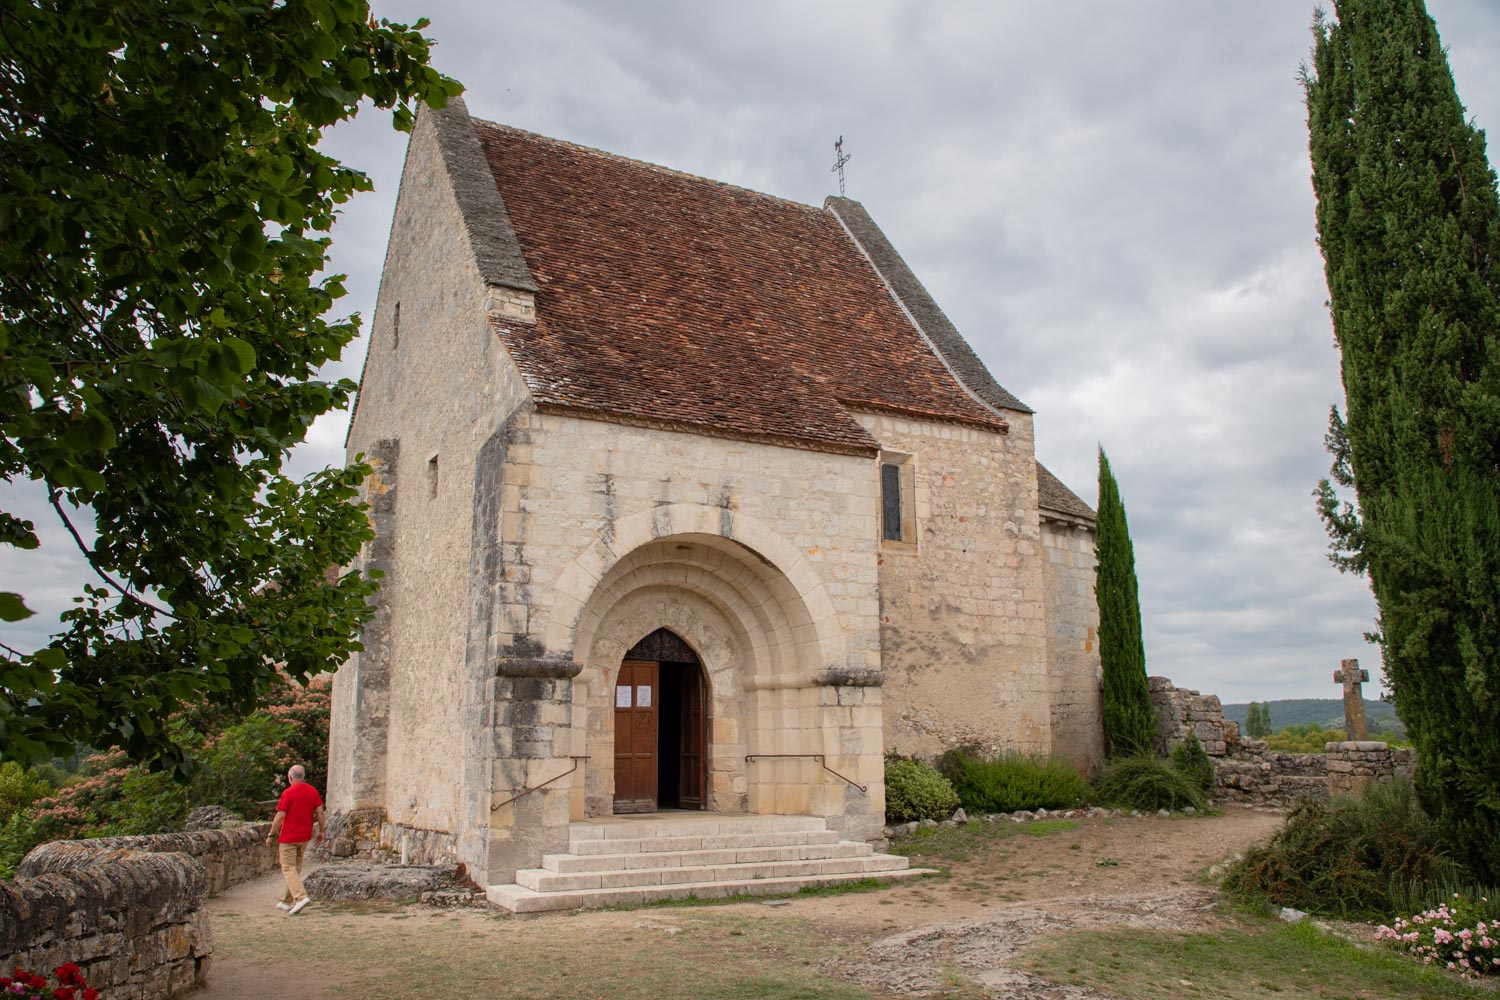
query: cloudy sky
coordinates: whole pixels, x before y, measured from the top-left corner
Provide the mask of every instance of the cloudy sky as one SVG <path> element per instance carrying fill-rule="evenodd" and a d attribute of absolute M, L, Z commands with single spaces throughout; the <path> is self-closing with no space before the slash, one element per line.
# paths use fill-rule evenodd
<path fill-rule="evenodd" d="M 1298 67 L 1309 51 L 1312 3 L 1301 0 L 1078 2 L 594 2 L 375 2 L 376 14 L 400 20 L 430 17 L 438 67 L 464 82 L 474 115 L 815 205 L 835 190 L 832 141 L 845 137 L 848 195 L 862 201 L 1003 385 L 1037 410 L 1038 456 L 1090 503 L 1096 495 L 1095 444 L 1108 449 L 1131 519 L 1145 620 L 1149 672 L 1230 700 L 1336 695 L 1330 674 L 1344 656 L 1376 669 L 1379 652 L 1361 639 L 1375 613 L 1365 584 L 1332 569 L 1310 492 L 1329 464 L 1321 444 L 1329 405 L 1342 399 L 1314 223 Z M 405 142 L 373 111 L 328 136 L 333 153 L 371 174 L 377 190 L 352 202 L 335 232 L 334 269 L 350 274 L 345 309 L 371 315 Z M 1500 5 L 1491 0 L 1427 0 L 1449 52 L 1461 97 L 1482 128 L 1500 121 Z M 0 562 L 4 574 L 26 573 L 31 604 L 55 613 L 84 577 L 57 554 Z M 346 415 L 319 422 L 294 463 L 302 471 L 340 461 Z M 358 375 L 364 340 L 330 374 Z M 7 628 L 0 639 L 22 645 L 37 628 Z"/>

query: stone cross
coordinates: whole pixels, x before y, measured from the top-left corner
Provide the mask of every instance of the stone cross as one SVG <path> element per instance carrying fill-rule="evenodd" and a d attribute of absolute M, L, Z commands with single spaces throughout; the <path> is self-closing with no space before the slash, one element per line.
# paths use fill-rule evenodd
<path fill-rule="evenodd" d="M 1367 727 L 1361 687 L 1361 683 L 1369 681 L 1368 671 L 1359 668 L 1357 659 L 1346 659 L 1341 661 L 1341 669 L 1334 672 L 1333 677 L 1334 682 L 1343 685 L 1343 698 L 1346 738 L 1351 741 L 1362 741 L 1367 739 Z"/>

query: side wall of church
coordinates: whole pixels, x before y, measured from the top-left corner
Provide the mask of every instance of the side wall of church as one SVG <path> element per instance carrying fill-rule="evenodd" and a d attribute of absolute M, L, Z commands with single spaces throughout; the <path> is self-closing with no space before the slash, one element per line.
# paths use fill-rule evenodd
<path fill-rule="evenodd" d="M 1098 610 L 1095 595 L 1095 565 L 1094 532 L 1089 527 L 1044 516 L 1041 525 L 1043 547 L 1046 555 L 1046 607 L 1048 627 L 1047 649 L 1051 689 L 1051 709 L 1054 753 L 1069 758 L 1086 770 L 1094 768 L 1103 761 L 1102 678 L 1098 646 Z"/>
<path fill-rule="evenodd" d="M 914 543 L 881 542 L 879 584 L 886 740 L 889 751 L 930 757 L 958 744 L 974 743 L 991 749 L 1046 753 L 1053 750 L 1044 567 L 1046 562 L 1038 519 L 1031 416 L 1008 412 L 1009 434 L 885 415 L 860 415 L 860 421 L 888 452 L 912 456 L 916 526 Z"/>
<path fill-rule="evenodd" d="M 383 752 L 383 797 L 389 839 L 424 845 L 422 853 L 455 853 L 467 860 L 482 861 L 487 837 L 489 703 L 483 682 L 493 673 L 483 650 L 470 650 L 471 613 L 474 552 L 485 552 L 484 496 L 496 510 L 509 418 L 527 399 L 526 391 L 489 323 L 488 292 L 477 271 L 468 237 L 429 118 L 420 117 L 409 151 L 386 260 L 357 416 L 348 443 L 348 455 L 386 449 L 396 441 L 394 478 L 387 474 L 373 479 L 377 491 L 394 479 L 400 495 L 386 504 L 391 525 L 376 523 L 377 532 L 397 538 L 377 600 L 387 624 L 365 638 L 367 660 L 372 643 L 389 665 L 386 677 L 362 677 L 361 657 L 351 660 L 336 676 L 331 741 L 331 805 L 335 810 L 360 805 L 348 779 L 365 756 Z M 385 683 L 389 735 L 371 733 L 381 722 L 361 710 L 360 685 Z"/>

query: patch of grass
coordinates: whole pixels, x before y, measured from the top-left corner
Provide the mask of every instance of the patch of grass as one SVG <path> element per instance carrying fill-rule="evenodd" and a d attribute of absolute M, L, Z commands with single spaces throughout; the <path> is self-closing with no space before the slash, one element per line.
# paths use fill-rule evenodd
<path fill-rule="evenodd" d="M 912 858 L 921 858 L 925 861 L 963 862 L 970 860 L 974 853 L 999 842 L 1018 835 L 1039 837 L 1052 835 L 1076 828 L 1078 824 L 1068 820 L 1042 820 L 1018 824 L 1007 822 L 986 822 L 972 820 L 954 826 L 920 827 L 911 834 L 893 840 L 890 851 Z"/>
<path fill-rule="evenodd" d="M 335 987 L 340 996 L 424 1000 L 434 997 L 517 996 L 547 1000 L 592 997 L 633 1000 L 688 997 L 712 1000 L 743 998 L 871 1000 L 871 991 L 830 980 L 826 967 L 841 955 L 842 941 L 784 910 L 748 913 L 705 910 L 668 912 L 626 930 L 601 913 L 490 922 L 477 912 L 463 914 L 459 926 L 418 911 L 405 923 L 350 918 L 315 909 L 297 918 L 216 923 L 216 958 L 274 962 L 274 956 L 295 950 L 303 978 Z M 460 929 L 482 932 L 482 943 Z"/>
<path fill-rule="evenodd" d="M 1467 1000 L 1491 993 L 1382 949 L 1364 948 L 1305 923 L 1262 922 L 1213 934 L 1182 934 L 1134 929 L 1084 932 L 1048 937 L 1028 948 L 1019 959 L 1022 967 L 1058 983 L 1095 988 L 1121 1000 L 1155 1000 L 1163 996 L 1225 1000 L 1259 1000 L 1271 994 L 1280 1000 L 1387 1000 L 1400 997 L 1427 1000 Z"/>

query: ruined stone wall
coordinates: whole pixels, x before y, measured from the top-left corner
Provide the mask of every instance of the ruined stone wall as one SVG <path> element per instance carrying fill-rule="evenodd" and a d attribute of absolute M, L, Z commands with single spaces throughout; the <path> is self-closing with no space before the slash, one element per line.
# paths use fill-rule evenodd
<path fill-rule="evenodd" d="M 1069 759 L 1086 771 L 1096 767 L 1103 761 L 1102 677 L 1097 638 L 1098 608 L 1094 590 L 1096 558 L 1092 528 L 1042 514 L 1041 535 L 1047 562 L 1045 568 L 1048 672 L 1050 684 L 1053 753 Z"/>
<path fill-rule="evenodd" d="M 1382 741 L 1329 742 L 1324 753 L 1286 753 L 1269 750 L 1264 741 L 1240 737 L 1238 724 L 1225 719 L 1218 697 L 1176 687 L 1165 678 L 1149 677 L 1153 705 L 1158 715 L 1157 751 L 1166 755 L 1190 733 L 1196 736 L 1213 759 L 1215 770 L 1215 799 L 1244 804 L 1285 808 L 1304 798 L 1326 799 L 1332 794 L 1349 794 L 1368 782 L 1412 773 L 1415 763 L 1414 752 L 1408 748 L 1393 749 Z"/>
<path fill-rule="evenodd" d="M 1038 517 L 1031 416 L 1008 412 L 1009 434 L 883 415 L 858 414 L 861 424 L 889 451 L 911 455 L 915 473 L 915 541 L 880 543 L 880 617 L 887 747 L 895 752 L 931 756 L 958 744 L 975 743 L 990 749 L 1050 753 L 1053 747 L 1046 608 L 1045 554 Z"/>
<path fill-rule="evenodd" d="M 45 843 L 32 851 L 21 861 L 15 881 L 0 881 L 0 968 L 24 967 L 43 974 L 68 961 L 79 965 L 89 985 L 111 1000 L 155 1000 L 176 995 L 206 982 L 214 944 L 203 904 L 207 896 L 276 868 L 276 852 L 263 843 L 269 824 L 254 824 L 233 829 Z"/>
<path fill-rule="evenodd" d="M 1157 718 L 1156 749 L 1158 754 L 1165 756 L 1189 734 L 1193 734 L 1211 757 L 1224 757 L 1240 744 L 1241 738 L 1238 724 L 1225 718 L 1220 700 L 1216 695 L 1202 695 L 1197 691 L 1176 688 L 1166 677 L 1149 677 L 1150 700 Z"/>

